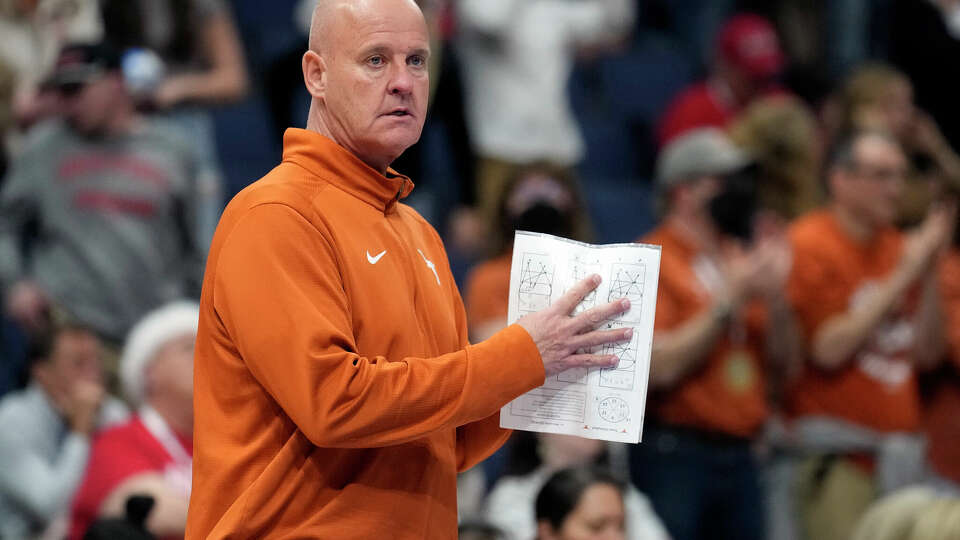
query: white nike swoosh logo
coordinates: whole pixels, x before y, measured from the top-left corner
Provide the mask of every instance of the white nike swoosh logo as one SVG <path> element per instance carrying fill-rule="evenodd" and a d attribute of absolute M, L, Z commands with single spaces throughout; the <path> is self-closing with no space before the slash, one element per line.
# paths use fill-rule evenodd
<path fill-rule="evenodd" d="M 370 255 L 369 251 L 366 252 L 366 256 L 368 261 L 371 265 L 376 265 L 380 260 L 386 253 L 388 251 L 384 250 L 379 254 L 375 256 Z"/>

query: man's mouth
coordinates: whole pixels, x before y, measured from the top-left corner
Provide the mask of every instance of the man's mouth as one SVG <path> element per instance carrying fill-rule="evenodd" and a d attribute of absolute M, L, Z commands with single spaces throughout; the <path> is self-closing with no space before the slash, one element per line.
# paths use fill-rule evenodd
<path fill-rule="evenodd" d="M 398 108 L 386 113 L 386 115 L 391 116 L 401 117 L 404 116 L 410 116 L 410 114 L 407 109 L 403 108 Z"/>

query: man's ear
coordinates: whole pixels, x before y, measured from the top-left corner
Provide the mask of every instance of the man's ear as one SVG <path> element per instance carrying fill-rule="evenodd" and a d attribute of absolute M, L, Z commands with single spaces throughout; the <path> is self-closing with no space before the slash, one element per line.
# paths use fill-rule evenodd
<path fill-rule="evenodd" d="M 322 99 L 325 97 L 326 82 L 326 75 L 327 71 L 324 59 L 319 54 L 309 49 L 304 55 L 302 59 L 302 68 L 305 85 L 307 90 L 313 98 Z"/>
<path fill-rule="evenodd" d="M 30 368 L 30 375 L 31 379 L 44 385 L 50 384 L 50 369 L 48 365 L 48 359 L 43 359 L 34 362 L 34 363 Z"/>

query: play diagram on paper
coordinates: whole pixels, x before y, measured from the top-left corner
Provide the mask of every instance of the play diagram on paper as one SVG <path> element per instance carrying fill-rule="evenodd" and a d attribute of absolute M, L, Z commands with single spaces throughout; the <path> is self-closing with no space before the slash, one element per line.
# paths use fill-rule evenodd
<path fill-rule="evenodd" d="M 554 264 L 548 255 L 533 253 L 525 253 L 522 258 L 521 269 L 521 274 L 518 287 L 518 310 L 523 314 L 535 312 L 544 309 L 550 305 L 553 289 L 554 273 Z"/>
<path fill-rule="evenodd" d="M 514 244 L 508 318 L 511 323 L 522 316 L 550 307 L 574 285 L 594 274 L 602 276 L 602 284 L 582 299 L 569 316 L 575 316 L 594 308 L 625 298 L 631 302 L 630 310 L 600 324 L 597 329 L 633 328 L 634 332 L 630 341 L 604 345 L 585 352 L 614 355 L 620 360 L 614 368 L 573 368 L 548 378 L 542 386 L 514 400 L 501 410 L 501 426 L 507 428 L 567 434 L 621 442 L 639 442 L 641 434 L 647 388 L 659 272 L 660 247 L 640 244 L 590 245 L 542 234 L 518 232 Z"/>
<path fill-rule="evenodd" d="M 644 282 L 646 271 L 645 264 L 631 264 L 619 263 L 612 265 L 607 301 L 613 301 L 623 298 L 629 299 L 631 303 L 631 310 L 620 316 L 618 320 L 640 323 L 641 318 L 642 303 L 644 292 Z"/>
<path fill-rule="evenodd" d="M 633 338 L 630 342 L 617 343 L 604 346 L 601 354 L 611 354 L 619 357 L 619 363 L 617 367 L 612 369 L 600 369 L 599 385 L 608 388 L 616 388 L 624 390 L 633 390 L 636 381 L 637 365 L 637 343 L 638 333 L 635 332 Z M 608 328 L 625 327 L 623 323 L 619 322 L 607 325 Z"/>

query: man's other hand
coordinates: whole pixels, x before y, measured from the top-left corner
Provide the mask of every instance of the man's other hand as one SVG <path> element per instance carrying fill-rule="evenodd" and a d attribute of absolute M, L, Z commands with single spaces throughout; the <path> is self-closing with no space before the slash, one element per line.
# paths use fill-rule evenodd
<path fill-rule="evenodd" d="M 569 316 L 581 301 L 601 283 L 600 275 L 593 275 L 578 283 L 551 306 L 543 310 L 521 318 L 516 322 L 529 333 L 538 347 L 548 377 L 575 367 L 614 367 L 619 360 L 616 356 L 586 352 L 591 348 L 610 343 L 629 341 L 632 337 L 633 329 L 595 330 L 601 323 L 629 310 L 629 300 L 623 299 L 590 309 L 573 317 Z"/>

